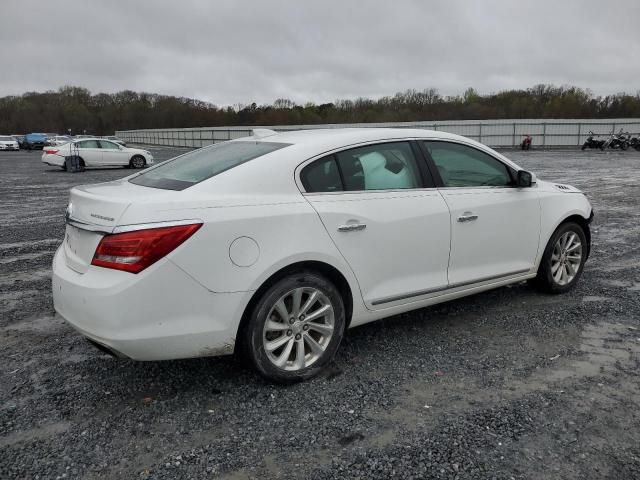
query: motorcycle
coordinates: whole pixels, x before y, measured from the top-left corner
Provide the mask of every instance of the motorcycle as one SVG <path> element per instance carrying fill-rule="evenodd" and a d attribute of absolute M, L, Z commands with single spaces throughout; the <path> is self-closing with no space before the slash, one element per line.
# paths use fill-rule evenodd
<path fill-rule="evenodd" d="M 532 137 L 529 135 L 525 135 L 520 145 L 521 149 L 524 150 L 530 150 L 532 142 Z"/>
<path fill-rule="evenodd" d="M 604 150 L 606 141 L 604 140 L 596 139 L 594 138 L 595 134 L 591 131 L 589 131 L 589 135 L 586 140 L 581 149 L 584 150 L 587 148 L 593 149 L 597 148 L 601 150 Z"/>
<path fill-rule="evenodd" d="M 629 146 L 629 137 L 623 133 L 623 130 L 621 129 L 618 134 L 612 133 L 606 145 L 608 148 L 615 149 L 627 150 Z"/>

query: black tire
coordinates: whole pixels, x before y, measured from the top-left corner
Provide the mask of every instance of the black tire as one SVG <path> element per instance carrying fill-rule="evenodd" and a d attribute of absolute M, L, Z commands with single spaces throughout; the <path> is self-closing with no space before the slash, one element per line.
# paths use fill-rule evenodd
<path fill-rule="evenodd" d="M 585 150 L 587 148 L 587 144 L 585 143 L 584 143 L 581 148 L 581 150 Z"/>
<path fill-rule="evenodd" d="M 331 282 L 321 275 L 312 271 L 301 271 L 282 278 L 264 292 L 254 307 L 246 324 L 239 334 L 241 354 L 260 375 L 269 380 L 279 383 L 293 383 L 309 379 L 321 372 L 328 363 L 332 361 L 343 337 L 346 322 L 344 305 L 342 297 L 337 288 Z M 276 303 L 290 292 L 301 287 L 319 290 L 330 303 L 333 310 L 333 332 L 325 347 L 324 352 L 309 366 L 296 370 L 286 370 L 275 365 L 269 357 L 265 349 L 263 337 L 265 325 L 269 315 Z M 308 348 L 303 337 L 296 342 L 302 343 L 303 349 Z M 292 338 L 292 330 L 288 330 L 278 339 L 287 335 Z M 292 348 L 297 348 L 298 343 L 294 343 Z M 291 355 L 298 355 L 290 349 Z M 283 351 L 287 345 L 283 344 Z M 273 353 L 280 350 L 276 348 Z"/>
<path fill-rule="evenodd" d="M 621 142 L 620 148 L 625 151 L 627 150 L 629 145 L 627 144 L 629 143 L 624 142 L 622 144 Z"/>
<path fill-rule="evenodd" d="M 140 169 L 145 167 L 144 166 L 146 165 L 146 161 L 144 157 L 140 155 L 136 155 L 131 158 L 129 165 L 132 168 Z"/>
<path fill-rule="evenodd" d="M 555 294 L 564 293 L 574 288 L 582 274 L 588 253 L 588 246 L 585 233 L 582 226 L 573 222 L 567 222 L 559 226 L 551 237 L 545 249 L 539 266 L 537 275 L 532 282 L 535 287 L 542 291 Z M 564 285 L 557 282 L 554 278 L 552 270 L 552 257 L 556 243 L 560 238 L 568 232 L 574 233 L 578 236 L 581 243 L 580 263 L 578 269 L 573 278 Z"/>

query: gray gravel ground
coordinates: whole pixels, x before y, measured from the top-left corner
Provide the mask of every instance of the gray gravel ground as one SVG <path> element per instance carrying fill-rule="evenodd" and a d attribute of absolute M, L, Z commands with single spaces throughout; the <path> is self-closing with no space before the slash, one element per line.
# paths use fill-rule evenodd
<path fill-rule="evenodd" d="M 17 152 L 0 155 L 0 478 L 331 478 L 625 479 L 640 478 L 640 387 L 638 373 L 640 354 L 640 153 L 634 152 L 531 151 L 506 153 L 542 178 L 576 185 L 588 193 L 596 212 L 592 257 L 576 290 L 562 296 L 542 295 L 522 283 L 350 330 L 332 367 L 319 379 L 288 387 L 269 385 L 230 357 L 149 363 L 113 359 L 95 350 L 53 313 L 50 291 L 50 263 L 63 234 L 62 218 L 70 186 L 124 177 L 128 170 L 108 169 L 69 174 L 40 164 L 39 153 Z M 178 150 L 154 149 L 157 159 L 169 158 Z"/>

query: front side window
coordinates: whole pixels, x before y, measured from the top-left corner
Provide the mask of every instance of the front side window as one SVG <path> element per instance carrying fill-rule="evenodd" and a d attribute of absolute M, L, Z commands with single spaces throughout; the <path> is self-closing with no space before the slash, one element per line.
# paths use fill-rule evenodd
<path fill-rule="evenodd" d="M 175 158 L 130 179 L 131 183 L 149 187 L 173 190 L 182 190 L 244 163 L 283 148 L 290 145 L 285 143 L 245 141 L 235 141 L 216 144 L 212 146 L 195 150 Z"/>
<path fill-rule="evenodd" d="M 491 186 L 505 187 L 512 185 L 512 180 L 507 166 L 491 156 L 477 149 L 461 144 L 438 141 L 425 141 L 424 144 L 435 164 L 445 187 L 468 187 Z"/>
<path fill-rule="evenodd" d="M 409 189 L 421 187 L 421 179 L 416 160 L 410 144 L 406 142 L 391 142 L 346 150 L 323 158 L 305 167 L 301 173 L 301 180 L 307 192 L 356 191 Z"/>
<path fill-rule="evenodd" d="M 114 143 L 109 141 L 100 140 L 100 145 L 102 149 L 108 149 L 115 150 L 119 150 L 119 146 Z"/>

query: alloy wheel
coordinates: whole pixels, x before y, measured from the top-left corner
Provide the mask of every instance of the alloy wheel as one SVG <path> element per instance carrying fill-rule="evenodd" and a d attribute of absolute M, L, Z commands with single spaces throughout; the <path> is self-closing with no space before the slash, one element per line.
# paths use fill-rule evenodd
<path fill-rule="evenodd" d="M 574 231 L 568 231 L 559 237 L 554 246 L 551 258 L 551 272 L 554 282 L 562 286 L 571 283 L 576 276 L 580 268 L 582 260 L 582 243 L 579 236 Z"/>
<path fill-rule="evenodd" d="M 334 309 L 328 297 L 321 290 L 311 287 L 300 287 L 291 290 L 278 299 L 269 312 L 263 330 L 263 347 L 271 363 L 280 369 L 288 371 L 298 371 L 310 366 L 322 357 L 333 336 L 334 330 Z"/>

